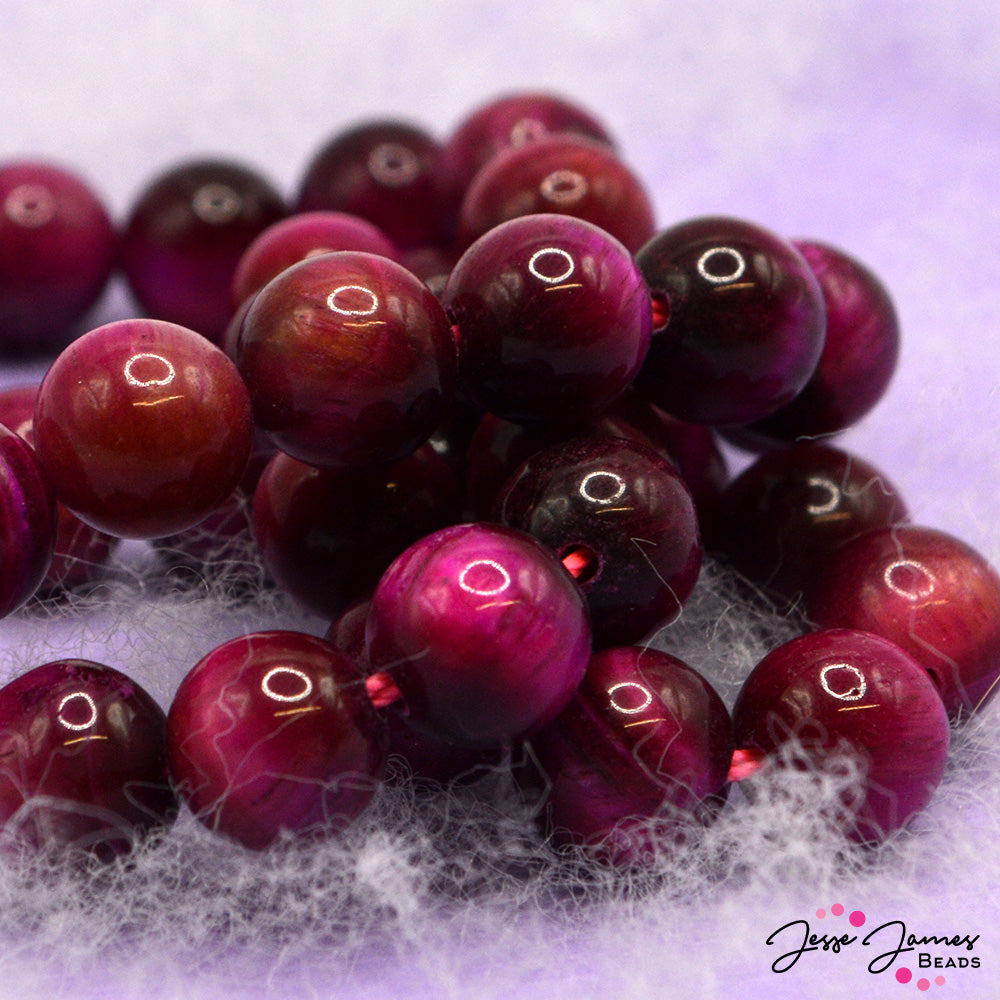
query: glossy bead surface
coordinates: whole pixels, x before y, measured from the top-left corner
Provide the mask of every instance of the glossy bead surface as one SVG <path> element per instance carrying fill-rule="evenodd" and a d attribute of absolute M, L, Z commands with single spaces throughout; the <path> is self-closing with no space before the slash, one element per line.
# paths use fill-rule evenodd
<path fill-rule="evenodd" d="M 808 264 L 790 242 L 753 223 L 728 217 L 700 217 L 663 230 L 641 249 L 635 258 L 665 319 L 653 333 L 649 355 L 635 386 L 656 404 L 680 419 L 716 425 L 745 423 L 761 419 L 790 401 L 804 386 L 815 370 L 824 344 L 825 316 L 821 287 Z"/>
<path fill-rule="evenodd" d="M 454 390 L 456 359 L 450 324 L 439 302 L 422 282 L 393 261 L 366 253 L 342 252 L 312 257 L 284 271 L 258 293 L 243 322 L 237 364 L 250 391 L 256 422 L 282 450 L 309 464 L 333 467 L 361 466 L 393 461 L 415 450 L 431 435 L 443 416 Z"/>
<path fill-rule="evenodd" d="M 196 817 L 206 826 L 253 849 L 264 849 L 286 831 L 300 836 L 339 832 L 362 812 L 372 797 L 384 766 L 384 735 L 354 663 L 323 640 L 296 632 L 268 631 L 241 636 L 222 645 L 203 658 L 182 681 L 168 715 L 168 755 L 171 778 Z"/>
<path fill-rule="evenodd" d="M 446 463 L 426 444 L 413 454 L 383 466 L 357 470 L 320 469 L 280 453 L 272 459 L 261 478 L 253 500 L 253 526 L 262 559 L 276 582 L 306 607 L 325 618 L 334 618 L 351 602 L 372 589 L 392 560 L 417 539 L 458 520 L 458 486 Z"/>
<path fill-rule="evenodd" d="M 0 354 L 40 354 L 61 349 L 72 334 L 72 327 L 94 305 L 110 277 L 117 241 L 110 218 L 100 200 L 81 179 L 61 168 L 45 163 L 24 161 L 0 164 Z"/>
<path fill-rule="evenodd" d="M 0 823 L 6 836 L 13 836 L 37 848 L 75 848 L 108 859 L 129 850 L 141 835 L 172 822 L 177 812 L 177 800 L 169 784 L 166 765 L 166 718 L 161 708 L 139 685 L 117 670 L 86 660 L 66 659 L 39 666 L 0 689 Z"/>
<path fill-rule="evenodd" d="M 398 121 L 374 121 L 364 123 L 335 136 L 317 152 L 305 171 L 297 202 L 298 212 L 326 210 L 350 213 L 373 222 L 401 249 L 438 244 L 444 236 L 445 220 L 443 208 L 439 143 L 421 127 Z"/>
<path fill-rule="evenodd" d="M 859 842 L 877 841 L 903 826 L 928 803 L 943 775 L 949 744 L 948 720 L 939 695 L 924 671 L 909 654 L 880 636 L 849 629 L 830 629 L 798 637 L 768 654 L 747 678 L 734 706 L 733 718 L 736 747 L 764 752 L 766 761 L 777 762 L 779 750 L 792 739 L 800 742 L 796 761 L 820 765 L 832 755 L 847 754 L 862 767 L 860 793 L 843 803 L 845 832 Z"/>
<path fill-rule="evenodd" d="M 251 243 L 241 257 L 234 276 L 232 298 L 234 304 L 240 304 L 288 267 L 309 257 L 324 253 L 342 251 L 361 251 L 397 259 L 400 253 L 390 239 L 377 227 L 364 219 L 343 212 L 316 211 L 293 215 L 270 226 Z"/>
<path fill-rule="evenodd" d="M 57 503 L 48 482 L 38 464 L 31 446 L 7 427 L 0 425 L 0 617 L 6 616 L 19 607 L 38 590 L 51 564 L 56 536 Z"/>
<path fill-rule="evenodd" d="M 873 465 L 842 450 L 819 444 L 802 444 L 763 455 L 729 485 L 720 502 L 718 549 L 739 572 L 774 595 L 789 601 L 802 597 L 814 579 L 826 573 L 829 557 L 848 541 L 865 531 L 897 524 L 907 519 L 907 508 L 896 487 Z"/>
<path fill-rule="evenodd" d="M 458 227 L 458 246 L 465 247 L 494 227 L 512 219 L 538 213 L 557 213 L 581 219 L 600 227 L 621 242 L 633 254 L 652 237 L 656 229 L 651 200 L 636 175 L 605 145 L 578 137 L 552 136 L 499 153 L 474 178 L 463 198 Z"/>
<path fill-rule="evenodd" d="M 697 520 L 691 494 L 672 465 L 645 446 L 611 437 L 588 437 L 544 449 L 527 460 L 510 479 L 499 497 L 498 512 L 501 523 L 529 532 L 562 559 L 574 555 L 580 563 L 576 578 L 587 600 L 595 644 L 598 648 L 636 643 L 653 630 L 671 624 L 678 616 L 698 577 L 702 559 Z"/>
<path fill-rule="evenodd" d="M 153 538 L 188 528 L 206 516 L 235 489 L 246 467 L 253 436 L 249 397 L 235 367 L 220 350 L 192 330 L 156 320 L 124 320 L 102 326 L 75 341 L 53 362 L 39 390 L 34 419 L 34 439 L 39 461 L 61 501 L 89 525 L 120 537 Z"/>
<path fill-rule="evenodd" d="M 677 658 L 656 650 L 630 646 L 595 652 L 579 690 L 562 714 L 531 741 L 540 767 L 551 784 L 545 816 L 556 842 L 582 845 L 602 859 L 621 865 L 643 862 L 685 836 L 696 823 L 710 820 L 721 804 L 732 756 L 732 738 L 729 714 L 720 697 L 699 674 Z"/>
<path fill-rule="evenodd" d="M 806 610 L 811 620 L 820 628 L 839 627 L 862 629 L 885 637 L 903 648 L 929 673 L 952 719 L 968 715 L 992 698 L 1000 671 L 1000 575 L 976 550 L 945 532 L 917 525 L 902 525 L 866 533 L 853 540 L 828 561 L 808 596 Z"/>
<path fill-rule="evenodd" d="M 746 429 L 764 441 L 785 442 L 834 434 L 856 423 L 882 398 L 896 369 L 900 343 L 899 323 L 891 297 L 882 282 L 867 266 L 839 249 L 815 241 L 796 240 L 792 242 L 816 274 L 824 298 L 826 317 L 826 341 L 816 371 L 795 398 L 775 413 Z"/>
<path fill-rule="evenodd" d="M 481 747 L 504 745 L 545 725 L 565 706 L 583 675 L 590 653 L 590 630 L 584 600 L 575 582 L 550 552 L 528 534 L 491 524 L 466 524 L 444 529 L 415 543 L 392 563 L 375 591 L 367 623 L 367 644 L 372 671 L 387 671 L 402 693 L 409 720 L 444 739 Z"/>
<path fill-rule="evenodd" d="M 545 419 L 578 423 L 598 414 L 622 394 L 640 368 L 648 348 L 652 317 L 648 292 L 628 252 L 618 241 L 586 222 L 566 216 L 534 215 L 504 223 L 481 238 L 464 253 L 449 277 L 443 300 L 457 326 L 460 376 L 469 392 L 485 409 L 509 420 L 528 421 Z"/>
<path fill-rule="evenodd" d="M 154 179 L 140 194 L 125 226 L 122 243 L 122 266 L 133 293 L 150 316 L 187 326 L 218 344 L 233 313 L 231 291 L 235 270 L 248 245 L 264 230 L 286 215 L 283 201 L 270 183 L 256 172 L 238 164 L 223 161 L 201 160 L 180 164 Z"/>

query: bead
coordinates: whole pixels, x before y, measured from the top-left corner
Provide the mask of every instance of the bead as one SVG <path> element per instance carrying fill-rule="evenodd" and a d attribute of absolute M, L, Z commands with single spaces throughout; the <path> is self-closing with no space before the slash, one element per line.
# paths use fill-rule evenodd
<path fill-rule="evenodd" d="M 770 652 L 749 675 L 734 705 L 733 720 L 736 747 L 764 752 L 769 763 L 781 764 L 781 750 L 792 748 L 793 759 L 783 765 L 824 767 L 834 756 L 847 754 L 860 769 L 858 793 L 842 803 L 844 814 L 833 817 L 852 839 L 862 842 L 878 841 L 901 828 L 927 804 L 942 778 L 949 745 L 949 726 L 942 702 L 923 669 L 907 653 L 882 637 L 849 629 L 829 629 L 798 637 Z"/>
<path fill-rule="evenodd" d="M 507 222 L 483 236 L 465 252 L 448 279 L 443 300 L 457 326 L 460 376 L 471 396 L 486 409 L 499 416 L 516 421 L 549 420 L 579 423 L 597 415 L 623 393 L 641 366 L 647 350 L 652 319 L 647 290 L 629 254 L 619 242 L 593 225 L 568 216 L 534 215 Z"/>
<path fill-rule="evenodd" d="M 401 692 L 409 720 L 439 737 L 477 748 L 509 744 L 546 724 L 565 706 L 583 675 L 590 653 L 590 629 L 582 593 L 554 556 L 529 535 L 497 525 L 467 524 L 443 529 L 413 544 L 391 564 L 375 591 L 367 622 L 367 647 L 372 671 L 387 671 Z"/>
<path fill-rule="evenodd" d="M 309 464 L 332 467 L 360 466 L 393 461 L 417 449 L 430 435 L 442 419 L 455 388 L 455 348 L 448 320 L 439 302 L 425 285 L 399 265 L 383 257 L 357 252 L 341 252 L 310 258 L 284 271 L 257 295 L 243 322 L 237 361 L 253 402 L 255 419 L 280 449 Z"/>
<path fill-rule="evenodd" d="M 166 717 L 151 696 L 131 679 L 113 668 L 86 660 L 66 659 L 39 666 L 0 689 L 0 825 L 5 833 L 38 848 L 71 848 L 90 852 L 105 860 L 128 851 L 141 836 L 171 823 L 177 814 L 177 800 L 169 784 L 166 766 Z"/>
<path fill-rule="evenodd" d="M 120 537 L 154 538 L 190 527 L 211 513 L 237 486 L 246 466 L 253 438 L 249 398 L 234 366 L 219 349 L 191 330 L 157 320 L 124 320 L 104 325 L 73 342 L 54 362 L 40 386 L 34 421 L 35 445 L 39 461 L 61 502 L 91 526 Z"/>
<path fill-rule="evenodd" d="M 852 541 L 827 562 L 823 573 L 817 576 L 806 603 L 807 615 L 819 628 L 840 627 L 863 629 L 887 638 L 908 652 L 930 675 L 952 719 L 965 717 L 981 708 L 994 695 L 1000 671 L 1000 577 L 991 565 L 969 545 L 940 530 L 914 525 L 901 525 L 865 533 Z"/>
<path fill-rule="evenodd" d="M 104 205 L 83 181 L 70 172 L 50 164 L 26 161 L 0 164 L 0 354 L 45 354 L 62 348 L 72 335 L 72 328 L 98 300 L 110 277 L 116 249 L 116 236 Z"/>
<path fill-rule="evenodd" d="M 761 419 L 790 401 L 804 386 L 815 370 L 824 344 L 825 315 L 821 290 L 813 271 L 790 242 L 751 222 L 727 217 L 701 217 L 660 231 L 635 257 L 662 316 L 653 334 L 648 357 L 635 386 L 656 404 L 680 419 L 715 425 L 740 424 Z"/>
<path fill-rule="evenodd" d="M 698 577 L 701 559 L 697 520 L 690 493 L 671 463 L 640 444 L 611 437 L 588 437 L 549 447 L 530 457 L 508 481 L 498 500 L 499 522 L 531 533 L 563 559 L 578 558 L 577 580 L 588 602 L 595 647 L 602 648 L 638 642 L 654 629 L 665 627 L 676 620 Z"/>
<path fill-rule="evenodd" d="M 123 232 L 121 262 L 130 287 L 143 309 L 154 318 L 170 321 L 194 330 L 218 344 L 233 314 L 231 287 L 240 258 L 254 238 L 285 215 L 284 203 L 269 182 L 257 173 L 238 164 L 221 161 L 201 160 L 182 163 L 152 180 L 137 199 Z"/>
<path fill-rule="evenodd" d="M 723 803 L 732 752 L 732 738 L 729 713 L 716 691 L 694 670 L 677 658 L 656 650 L 630 646 L 595 652 L 578 692 L 558 718 L 531 741 L 540 768 L 551 785 L 545 808 L 546 822 L 557 844 L 579 844 L 595 857 L 623 866 L 649 861 L 690 834 L 698 823 L 710 821 Z"/>
<path fill-rule="evenodd" d="M 286 832 L 305 837 L 342 831 L 365 809 L 375 790 L 385 761 L 384 734 L 354 663 L 324 640 L 291 631 L 267 631 L 241 636 L 219 646 L 197 663 L 178 688 L 168 716 L 168 758 L 171 777 L 197 819 L 210 828 L 254 850 L 264 849 Z"/>

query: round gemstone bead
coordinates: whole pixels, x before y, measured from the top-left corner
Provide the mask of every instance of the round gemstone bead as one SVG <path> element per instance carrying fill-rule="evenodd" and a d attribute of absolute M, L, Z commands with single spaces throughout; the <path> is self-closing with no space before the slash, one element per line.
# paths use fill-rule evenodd
<path fill-rule="evenodd" d="M 170 787 L 166 765 L 166 718 L 161 708 L 137 683 L 118 671 L 91 661 L 67 659 L 37 667 L 0 689 L 0 824 L 6 834 L 38 848 L 75 848 L 108 859 L 129 850 L 141 835 L 172 822 L 177 812 L 177 799 Z"/>
<path fill-rule="evenodd" d="M 660 231 L 635 257 L 654 299 L 660 320 L 653 332 L 648 358 L 635 386 L 664 410 L 682 419 L 715 425 L 740 424 L 763 418 L 790 401 L 802 389 L 815 370 L 824 344 L 825 316 L 822 292 L 812 269 L 790 242 L 751 222 L 728 217 L 702 217 Z"/>
<path fill-rule="evenodd" d="M 829 629 L 798 637 L 766 655 L 746 680 L 733 709 L 735 746 L 765 754 L 765 763 L 777 764 L 794 740 L 793 760 L 796 766 L 824 766 L 833 756 L 848 755 L 860 768 L 860 789 L 842 803 L 843 814 L 836 817 L 851 838 L 863 842 L 878 841 L 903 826 L 928 803 L 943 775 L 949 744 L 949 726 L 943 704 L 928 676 L 908 653 L 882 637 L 850 629 Z"/>
<path fill-rule="evenodd" d="M 284 271 L 257 294 L 243 322 L 238 350 L 238 366 L 251 394 L 256 421 L 282 450 L 309 464 L 332 467 L 360 466 L 393 461 L 415 450 L 430 436 L 443 417 L 455 387 L 455 347 L 447 317 L 431 290 L 401 266 L 386 258 L 361 252 L 339 252 L 310 258 Z"/>
<path fill-rule="evenodd" d="M 104 325 L 73 342 L 52 364 L 39 390 L 34 419 L 34 439 L 39 461 L 61 501 L 85 522 L 107 533 L 123 537 L 154 538 L 187 528 L 204 518 L 234 491 L 246 466 L 253 439 L 249 397 L 234 365 L 221 351 L 192 330 L 156 320 L 124 320 Z"/>
<path fill-rule="evenodd" d="M 357 665 L 322 639 L 296 632 L 272 631 L 248 634 L 229 641 L 205 656 L 182 681 L 168 715 L 168 757 L 170 774 L 184 800 L 202 823 L 252 849 L 264 849 L 285 832 L 303 836 L 339 832 L 363 811 L 373 795 L 385 762 L 384 732 L 359 677 Z"/>
<path fill-rule="evenodd" d="M 463 199 L 458 228 L 459 247 L 465 247 L 494 227 L 513 218 L 540 213 L 563 214 L 585 220 L 603 229 L 617 239 L 633 254 L 656 232 L 651 200 L 636 175 L 605 145 L 578 137 L 560 135 L 543 138 L 526 145 L 505 150 L 493 158 L 474 178 Z"/>
<path fill-rule="evenodd" d="M 266 179 L 240 164 L 209 160 L 182 163 L 157 177 L 142 191 L 133 207 L 123 233 L 121 261 L 128 283 L 142 307 L 153 317 L 189 327 L 218 344 L 233 314 L 231 291 L 236 267 L 250 243 L 264 230 L 286 215 L 282 199 Z"/>
<path fill-rule="evenodd" d="M 560 559 L 573 561 L 577 580 L 587 600 L 596 647 L 607 647 L 637 642 L 653 630 L 673 623 L 697 580 L 702 560 L 697 521 L 691 494 L 673 465 L 643 445 L 612 437 L 588 437 L 544 449 L 528 459 L 510 479 L 500 496 L 498 508 L 500 522 L 528 532 L 552 549 Z"/>
<path fill-rule="evenodd" d="M 583 675 L 589 657 L 591 635 L 584 600 L 579 588 L 554 556 L 530 535 L 493 524 L 466 524 L 443 529 L 415 543 L 391 564 L 375 591 L 367 622 L 367 644 L 371 670 L 387 672 L 400 691 L 409 720 L 440 737 L 480 748 L 507 744 L 545 725 L 565 706 Z"/>
<path fill-rule="evenodd" d="M 619 242 L 592 224 L 566 216 L 535 215 L 509 221 L 483 236 L 466 251 L 450 275 L 443 299 L 457 327 L 460 375 L 470 394 L 488 411 L 516 421 L 549 420 L 578 423 L 596 416 L 622 394 L 639 370 L 648 348 L 652 317 L 648 292 L 628 252 Z"/>
<path fill-rule="evenodd" d="M 984 557 L 962 541 L 942 531 L 915 525 L 903 525 L 866 532 L 843 547 L 816 577 L 805 606 L 811 620 L 820 628 L 841 627 L 861 629 L 883 636 L 900 646 L 929 673 L 952 719 L 970 715 L 993 697 L 1000 672 L 1000 576 Z"/>
<path fill-rule="evenodd" d="M 677 658 L 656 650 L 630 646 L 595 652 L 579 690 L 559 717 L 531 741 L 538 763 L 551 787 L 544 812 L 556 844 L 581 844 L 593 855 L 619 865 L 639 864 L 691 834 L 696 823 L 709 821 L 723 802 L 732 753 L 732 737 L 729 714 L 720 697 L 699 674 Z"/>
<path fill-rule="evenodd" d="M 116 234 L 103 204 L 83 181 L 64 169 L 49 164 L 25 161 L 0 165 L 0 354 L 41 354 L 60 349 L 72 335 L 72 327 L 94 305 L 110 277 L 116 249 Z"/>

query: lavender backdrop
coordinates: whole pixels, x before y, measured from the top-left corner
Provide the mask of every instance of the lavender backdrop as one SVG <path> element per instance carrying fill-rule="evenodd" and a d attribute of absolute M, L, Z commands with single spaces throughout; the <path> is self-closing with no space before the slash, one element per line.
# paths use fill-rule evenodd
<path fill-rule="evenodd" d="M 370 115 L 407 116 L 444 136 L 468 109 L 503 90 L 547 87 L 575 98 L 605 120 L 652 194 L 663 224 L 708 211 L 741 214 L 787 234 L 838 243 L 872 265 L 895 294 L 905 338 L 900 369 L 887 399 L 842 442 L 879 465 L 900 486 L 917 521 L 952 531 L 1000 563 L 997 365 L 1000 342 L 1000 17 L 975 0 L 933 6 L 890 2 L 599 2 L 524 5 L 466 2 L 211 4 L 186 0 L 141 5 L 109 0 L 74 6 L 7 0 L 0 16 L 0 158 L 42 154 L 77 168 L 92 180 L 119 218 L 148 178 L 173 161 L 197 152 L 238 156 L 258 165 L 290 193 L 307 158 L 329 134 Z M 101 931 L 99 915 L 61 917 L 64 900 L 44 882 L 8 877 L 0 886 L 2 901 L 36 894 L 57 917 L 24 924 L 0 951 L 0 992 L 13 997 L 242 996 L 460 997 L 613 996 L 648 997 L 913 996 L 916 986 L 869 975 L 855 956 L 818 954 L 782 977 L 771 972 L 767 932 L 837 901 L 925 933 L 980 934 L 981 970 L 946 971 L 947 995 L 991 997 L 1000 953 L 997 783 L 1000 730 L 995 706 L 964 745 L 946 792 L 911 841 L 849 874 L 807 842 L 719 893 L 674 892 L 547 913 L 535 899 L 455 918 L 455 903 L 434 918 L 405 908 L 425 899 L 406 882 L 416 874 L 370 838 L 350 860 L 353 872 L 370 865 L 394 915 L 334 947 L 333 955 L 263 939 L 199 956 L 163 948 L 149 929 L 138 934 L 139 947 L 119 954 Z M 47 650 L 122 656 L 131 649 L 140 661 L 198 656 L 218 631 L 211 611 L 185 609 L 183 629 L 157 602 L 131 591 L 86 624 L 20 615 L 0 625 L 4 675 L 29 667 Z M 127 311 L 128 301 L 116 289 L 93 321 Z M 149 682 L 165 701 L 180 666 Z M 172 646 L 146 639 L 157 628 L 181 632 Z M 5 384 L 27 373 L 9 364 L 0 373 Z M 107 926 L 123 928 L 120 908 Z M 746 841 L 767 844 L 758 829 Z"/>

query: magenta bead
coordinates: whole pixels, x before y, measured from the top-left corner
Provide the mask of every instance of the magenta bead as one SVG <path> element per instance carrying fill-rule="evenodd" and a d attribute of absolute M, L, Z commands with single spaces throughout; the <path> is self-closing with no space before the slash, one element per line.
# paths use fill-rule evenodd
<path fill-rule="evenodd" d="M 687 421 L 718 425 L 745 423 L 763 418 L 790 401 L 802 389 L 815 370 L 824 344 L 825 314 L 819 283 L 806 261 L 788 241 L 751 222 L 727 217 L 702 217 L 662 230 L 635 255 L 656 304 L 659 321 L 652 337 L 648 358 L 635 384 L 642 393 L 671 414 Z"/>
<path fill-rule="evenodd" d="M 900 342 L 899 325 L 894 305 L 884 285 L 869 268 L 843 251 L 819 242 L 798 240 L 792 242 L 816 274 L 823 294 L 826 316 L 826 340 L 816 371 L 795 398 L 772 415 L 746 429 L 765 444 L 788 442 L 834 434 L 858 422 L 883 397 L 896 368 Z"/>
<path fill-rule="evenodd" d="M 312 256 L 336 251 L 362 251 L 398 260 L 399 252 L 389 238 L 378 227 L 363 219 L 343 212 L 317 211 L 294 215 L 270 226 L 252 242 L 241 257 L 234 276 L 232 298 L 234 304 L 240 304 L 288 267 Z"/>
<path fill-rule="evenodd" d="M 257 295 L 243 322 L 238 353 L 239 369 L 249 389 L 257 422 L 282 450 L 309 464 L 332 467 L 362 466 L 393 461 L 415 450 L 430 436 L 442 418 L 453 393 L 455 377 L 455 348 L 448 320 L 439 302 L 425 285 L 399 265 L 383 257 L 359 252 L 341 252 L 313 257 L 282 272 Z"/>
<path fill-rule="evenodd" d="M 187 326 L 218 344 L 233 314 L 232 281 L 241 256 L 256 236 L 286 215 L 280 195 L 263 176 L 241 165 L 224 161 L 200 160 L 181 164 L 154 178 L 140 194 L 125 226 L 122 243 L 122 266 L 133 293 L 149 316 Z"/>
<path fill-rule="evenodd" d="M 87 185 L 73 174 L 50 164 L 26 161 L 0 165 L 0 354 L 41 354 L 62 348 L 72 334 L 72 328 L 95 303 L 110 278 L 116 247 L 116 237 L 105 207 Z"/>
<path fill-rule="evenodd" d="M 665 627 L 677 619 L 698 578 L 702 559 L 697 520 L 691 494 L 675 468 L 665 459 L 640 444 L 613 437 L 580 438 L 542 450 L 529 458 L 508 481 L 498 500 L 499 522 L 531 533 L 564 560 L 575 560 L 573 572 L 588 602 L 595 646 L 601 648 L 638 642 L 654 629 Z"/>
<path fill-rule="evenodd" d="M 67 659 L 37 667 L 0 689 L 0 825 L 6 834 L 38 848 L 71 848 L 91 852 L 106 860 L 129 850 L 141 835 L 171 823 L 177 812 L 177 800 L 170 787 L 166 764 L 166 719 L 161 708 L 139 685 L 115 669 L 85 660 Z"/>
<path fill-rule="evenodd" d="M 34 419 L 34 438 L 38 458 L 60 501 L 87 523 L 112 535 L 151 539 L 190 527 L 211 513 L 237 486 L 248 462 L 253 436 L 249 397 L 234 365 L 221 351 L 192 330 L 156 320 L 124 320 L 104 325 L 73 342 L 52 364 L 39 390 Z"/>
<path fill-rule="evenodd" d="M 648 195 L 636 175 L 604 145 L 578 137 L 552 136 L 499 153 L 474 178 L 463 198 L 458 229 L 458 246 L 465 247 L 494 227 L 512 219 L 532 214 L 557 213 L 581 219 L 600 227 L 621 242 L 632 253 L 636 253 L 655 233 L 654 211 Z"/>
<path fill-rule="evenodd" d="M 845 832 L 860 842 L 878 841 L 903 826 L 928 803 L 943 776 L 949 745 L 948 719 L 938 693 L 922 668 L 908 653 L 882 637 L 849 629 L 830 629 L 798 637 L 766 655 L 746 680 L 734 707 L 733 716 L 736 747 L 763 753 L 766 761 L 777 762 L 779 753 L 792 739 L 801 744 L 795 752 L 797 763 L 821 765 L 835 755 L 849 755 L 862 767 L 861 788 L 857 796 L 843 803 Z"/>
<path fill-rule="evenodd" d="M 952 719 L 970 715 L 992 698 L 1000 671 L 1000 576 L 980 554 L 959 539 L 939 530 L 913 525 L 902 525 L 866 533 L 856 538 L 830 559 L 817 579 L 805 605 L 810 618 L 820 628 L 841 627 L 862 629 L 883 636 L 903 648 L 929 673 Z"/>
<path fill-rule="evenodd" d="M 486 234 L 466 251 L 449 277 L 443 300 L 457 326 L 460 376 L 471 395 L 486 409 L 509 420 L 553 420 L 564 423 L 581 422 L 597 415 L 623 393 L 640 368 L 648 348 L 652 317 L 648 292 L 627 250 L 616 240 L 593 225 L 567 216 L 536 215 L 510 221 Z"/>
<path fill-rule="evenodd" d="M 365 809 L 380 780 L 385 757 L 384 734 L 353 662 L 322 639 L 288 631 L 268 631 L 241 636 L 223 644 L 203 658 L 181 682 L 168 715 L 168 755 L 170 774 L 181 795 L 202 824 L 253 849 L 264 849 L 285 832 L 303 836 L 339 832 Z"/>
<path fill-rule="evenodd" d="M 577 694 L 557 719 L 531 740 L 540 768 L 551 786 L 545 808 L 546 821 L 557 844 L 578 844 L 601 859 L 623 866 L 644 862 L 686 838 L 696 825 L 712 819 L 724 799 L 732 752 L 732 737 L 729 714 L 717 692 L 695 671 L 672 655 L 631 645 L 595 653 Z"/>
<path fill-rule="evenodd" d="M 466 524 L 444 529 L 414 544 L 392 563 L 375 591 L 367 623 L 367 641 L 371 670 L 387 672 L 401 692 L 409 720 L 440 737 L 480 748 L 507 744 L 545 725 L 565 706 L 583 675 L 590 652 L 590 629 L 583 597 L 576 584 L 554 556 L 532 537 L 509 528 L 486 524 Z"/>

